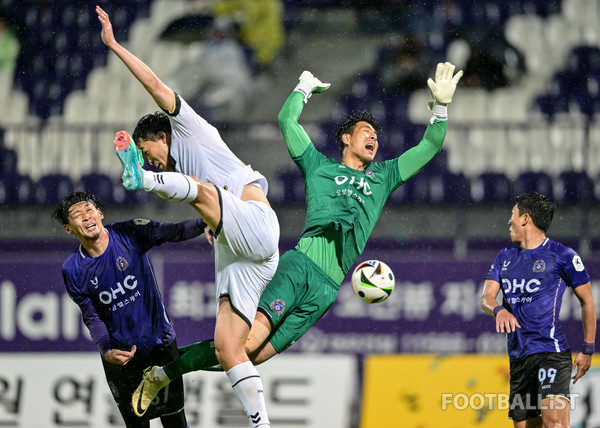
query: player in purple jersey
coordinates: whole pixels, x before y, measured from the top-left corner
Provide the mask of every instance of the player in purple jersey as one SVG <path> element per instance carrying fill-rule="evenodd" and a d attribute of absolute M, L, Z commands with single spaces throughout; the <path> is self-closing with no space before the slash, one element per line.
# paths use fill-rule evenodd
<path fill-rule="evenodd" d="M 545 196 L 535 193 L 528 193 L 516 197 L 509 223 L 510 238 L 518 247 L 503 249 L 497 256 L 485 280 L 481 304 L 484 312 L 496 317 L 496 331 L 506 333 L 510 366 L 510 402 L 509 416 L 517 428 L 534 427 L 568 427 L 570 418 L 569 387 L 572 371 L 576 369 L 574 383 L 585 374 L 591 365 L 592 355 L 595 349 L 596 314 L 589 276 L 579 256 L 574 250 L 546 237 L 546 232 L 551 223 L 554 210 L 552 202 Z M 569 345 L 562 331 L 559 317 L 563 294 L 568 287 L 572 288 L 581 305 L 583 326 L 583 344 L 573 363 Z M 501 289 L 503 293 L 502 304 L 498 304 L 496 298 Z"/>
<path fill-rule="evenodd" d="M 159 417 L 165 428 L 186 428 L 187 424 L 184 410 L 183 383 L 170 384 L 170 390 L 161 396 L 158 403 L 150 409 L 144 418 L 137 417 L 132 410 L 130 397 L 142 378 L 144 369 L 150 365 L 167 363 L 179 357 L 175 331 L 163 303 L 154 274 L 152 265 L 146 253 L 153 247 L 166 242 L 177 242 L 192 239 L 203 233 L 205 225 L 199 218 L 174 224 L 164 223 L 141 219 L 103 225 L 102 203 L 96 196 L 83 192 L 73 192 L 61 201 L 54 210 L 53 217 L 63 225 L 66 232 L 79 240 L 80 244 L 62 266 L 62 273 L 69 296 L 80 308 L 84 322 L 102 357 L 102 362 L 109 387 L 127 427 L 150 427 L 150 419 Z"/>

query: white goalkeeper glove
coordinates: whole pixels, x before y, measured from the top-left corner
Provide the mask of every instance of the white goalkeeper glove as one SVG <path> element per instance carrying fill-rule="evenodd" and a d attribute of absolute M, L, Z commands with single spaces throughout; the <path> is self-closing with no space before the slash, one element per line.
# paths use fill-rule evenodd
<path fill-rule="evenodd" d="M 304 102 L 306 103 L 313 93 L 319 93 L 324 91 L 328 89 L 331 85 L 330 83 L 323 83 L 317 78 L 309 71 L 305 71 L 299 76 L 299 81 L 297 85 L 294 90 L 300 92 L 304 95 Z"/>
<path fill-rule="evenodd" d="M 437 64 L 435 76 L 435 82 L 430 77 L 427 82 L 433 97 L 436 103 L 442 105 L 446 105 L 452 102 L 452 98 L 456 89 L 458 83 L 463 74 L 462 70 L 458 72 L 454 75 L 455 66 L 448 62 Z"/>
<path fill-rule="evenodd" d="M 427 105 L 433 114 L 432 123 L 434 119 L 447 120 L 447 104 L 451 103 L 455 91 L 458 83 L 463 74 L 462 70 L 454 74 L 455 66 L 448 62 L 443 63 L 438 63 L 435 75 L 435 82 L 433 79 L 429 78 L 427 82 L 433 98 L 435 99 Z"/>

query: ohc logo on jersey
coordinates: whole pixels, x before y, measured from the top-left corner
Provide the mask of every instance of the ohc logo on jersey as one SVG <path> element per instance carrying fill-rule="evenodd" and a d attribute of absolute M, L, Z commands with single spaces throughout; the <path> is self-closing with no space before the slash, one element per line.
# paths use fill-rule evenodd
<path fill-rule="evenodd" d="M 503 279 L 502 282 L 503 287 L 506 293 L 510 293 L 514 294 L 521 293 L 532 293 L 538 291 L 541 284 L 539 280 L 535 279 L 532 279 L 526 282 L 526 279 L 513 279 L 512 281 L 508 279 Z"/>
<path fill-rule="evenodd" d="M 369 184 L 363 176 L 358 181 L 354 176 L 350 178 L 346 176 L 338 176 L 334 178 L 337 185 L 344 185 L 349 180 L 351 181 L 347 184 L 354 186 L 358 191 L 362 191 L 363 195 L 371 195 L 372 193 Z"/>
<path fill-rule="evenodd" d="M 124 271 L 129 265 L 126 259 L 121 256 L 119 256 L 116 261 L 117 267 L 120 271 Z"/>
<path fill-rule="evenodd" d="M 102 303 L 107 304 L 111 304 L 113 300 L 117 298 L 119 294 L 123 295 L 127 294 L 126 293 L 125 289 L 130 290 L 134 290 L 137 286 L 137 281 L 134 275 L 129 275 L 124 279 L 123 284 L 117 281 L 117 287 L 112 289 L 109 291 L 103 291 L 99 294 L 99 298 Z"/>

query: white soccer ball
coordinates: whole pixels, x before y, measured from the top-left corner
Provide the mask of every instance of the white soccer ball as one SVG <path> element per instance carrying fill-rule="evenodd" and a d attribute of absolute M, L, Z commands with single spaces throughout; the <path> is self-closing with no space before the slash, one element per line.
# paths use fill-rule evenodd
<path fill-rule="evenodd" d="M 368 303 L 380 303 L 387 299 L 391 294 L 394 288 L 395 282 L 394 274 L 388 265 L 378 260 L 371 260 L 360 263 L 355 269 L 351 279 L 354 292 L 360 299 Z"/>

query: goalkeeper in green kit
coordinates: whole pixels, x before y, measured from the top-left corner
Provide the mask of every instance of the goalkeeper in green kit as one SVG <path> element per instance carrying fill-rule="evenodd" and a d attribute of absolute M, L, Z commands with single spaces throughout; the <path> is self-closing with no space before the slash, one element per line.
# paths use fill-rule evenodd
<path fill-rule="evenodd" d="M 330 85 L 322 82 L 307 71 L 303 72 L 296 87 L 281 109 L 278 120 L 289 153 L 302 172 L 305 182 L 306 204 L 306 221 L 304 230 L 296 247 L 281 256 L 276 273 L 262 294 L 256 316 L 246 343 L 246 349 L 251 360 L 256 365 L 287 349 L 327 312 L 336 299 L 338 290 L 348 271 L 364 250 L 367 240 L 379 217 L 386 201 L 393 191 L 416 174 L 440 152 L 447 131 L 447 106 L 451 101 L 463 71 L 454 74 L 455 66 L 447 62 L 437 65 L 435 79 L 427 82 L 433 97 L 429 105 L 433 115 L 420 143 L 397 158 L 373 163 L 378 147 L 378 123 L 370 113 L 363 111 L 352 114 L 338 126 L 336 137 L 341 151 L 342 163 L 326 157 L 317 150 L 298 121 L 304 105 L 312 94 L 326 90 Z M 152 367 L 133 396 L 133 403 L 150 403 L 158 391 L 172 380 L 190 371 L 219 369 L 212 339 L 180 348 L 181 358 L 163 367 Z"/>

